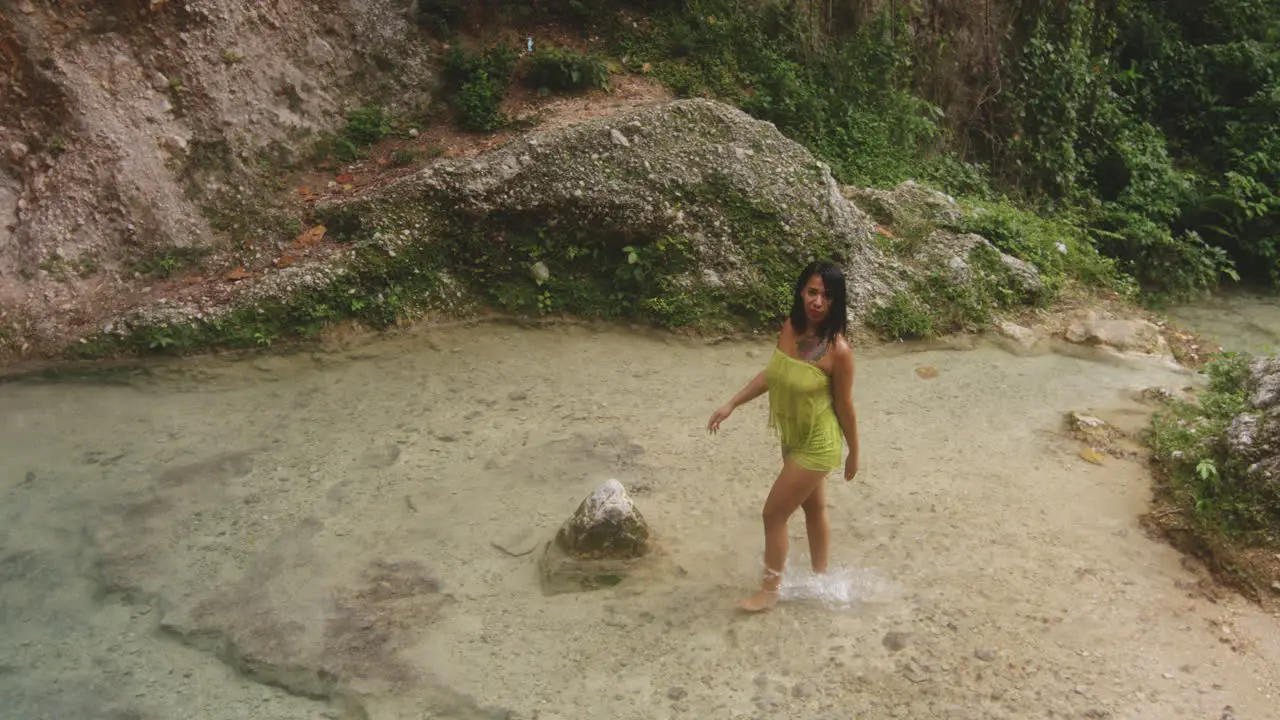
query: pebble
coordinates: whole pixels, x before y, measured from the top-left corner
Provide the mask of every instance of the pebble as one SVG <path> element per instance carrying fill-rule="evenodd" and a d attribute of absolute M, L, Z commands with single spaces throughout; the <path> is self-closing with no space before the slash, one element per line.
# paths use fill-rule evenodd
<path fill-rule="evenodd" d="M 687 692 L 685 688 L 678 686 L 673 686 L 666 692 L 669 699 L 678 701 L 683 699 L 687 696 Z"/>
<path fill-rule="evenodd" d="M 907 646 L 910 635 L 907 633 L 896 631 L 890 631 L 882 638 L 882 645 L 891 652 L 897 652 L 902 650 Z"/>
<path fill-rule="evenodd" d="M 995 660 L 996 656 L 993 650 L 986 648 L 980 648 L 975 651 L 974 655 L 976 658 L 985 662 L 991 662 Z"/>

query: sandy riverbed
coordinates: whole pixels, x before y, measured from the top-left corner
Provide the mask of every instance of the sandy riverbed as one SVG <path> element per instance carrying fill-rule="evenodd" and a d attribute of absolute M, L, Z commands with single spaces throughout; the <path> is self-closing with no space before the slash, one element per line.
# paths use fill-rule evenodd
<path fill-rule="evenodd" d="M 1176 718 L 1273 718 L 1280 639 L 1276 620 L 1229 594 L 1213 599 L 1195 587 L 1201 575 L 1137 526 L 1151 491 L 1142 465 L 1108 457 L 1100 466 L 1084 462 L 1059 430 L 1067 410 L 1085 410 L 1136 427 L 1149 409 L 1130 399 L 1143 386 L 1183 386 L 1194 380 L 1163 365 L 1048 353 L 1023 358 L 982 342 L 969 349 L 860 355 L 855 396 L 863 435 L 863 472 L 853 484 L 830 480 L 834 577 L 820 586 L 807 576 L 803 520 L 794 517 L 788 600 L 768 615 L 741 617 L 732 605 L 757 579 L 763 543 L 758 511 L 779 463 L 760 402 L 733 415 L 717 438 L 705 434 L 705 421 L 766 359 L 770 343 L 716 345 L 582 328 L 526 330 L 495 326 L 422 333 L 341 351 L 231 362 L 208 360 L 165 364 L 106 383 L 7 384 L 0 394 L 0 716 L 31 719 L 536 718 Z M 512 558 L 490 544 L 529 530 L 545 540 L 591 489 L 610 476 L 626 484 L 653 527 L 666 561 L 657 571 L 603 591 L 547 597 L 539 591 L 534 554 Z"/>

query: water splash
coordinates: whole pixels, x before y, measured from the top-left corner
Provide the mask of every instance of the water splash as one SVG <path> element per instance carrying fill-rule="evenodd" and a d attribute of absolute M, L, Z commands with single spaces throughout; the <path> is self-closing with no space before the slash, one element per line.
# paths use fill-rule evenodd
<path fill-rule="evenodd" d="M 842 566 L 829 569 L 827 573 L 819 575 L 806 568 L 797 568 L 786 573 L 779 588 L 779 599 L 783 601 L 808 600 L 821 602 L 828 609 L 847 610 L 859 605 L 891 601 L 894 592 L 894 586 L 875 569 Z"/>

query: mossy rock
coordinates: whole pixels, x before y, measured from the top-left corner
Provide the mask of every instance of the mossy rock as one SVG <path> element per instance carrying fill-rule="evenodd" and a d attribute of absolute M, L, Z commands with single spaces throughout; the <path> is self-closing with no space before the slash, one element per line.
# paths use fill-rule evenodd
<path fill-rule="evenodd" d="M 563 524 L 553 541 L 547 543 L 538 562 L 543 592 L 550 595 L 568 592 L 589 591 L 617 585 L 646 563 L 653 553 L 650 530 L 643 516 L 631 501 L 624 487 L 617 480 L 609 479 L 582 502 L 572 516 Z"/>
<path fill-rule="evenodd" d="M 582 559 L 624 559 L 642 557 L 649 552 L 650 531 L 643 516 L 631 500 L 622 484 L 610 478 L 582 502 L 574 514 L 560 529 L 556 537 L 556 544 L 569 555 Z"/>

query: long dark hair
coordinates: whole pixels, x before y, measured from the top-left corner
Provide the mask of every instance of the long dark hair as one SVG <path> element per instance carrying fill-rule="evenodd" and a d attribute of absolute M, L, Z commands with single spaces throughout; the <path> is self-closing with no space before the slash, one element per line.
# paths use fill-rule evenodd
<path fill-rule="evenodd" d="M 807 330 L 808 320 L 804 306 L 803 292 L 806 285 L 811 277 L 816 274 L 821 277 L 829 300 L 830 309 L 827 316 L 817 329 L 819 336 L 828 341 L 834 340 L 837 335 L 844 335 L 847 331 L 847 298 L 845 277 L 839 266 L 829 261 L 815 261 L 806 266 L 801 272 L 794 287 L 792 307 L 790 313 L 790 321 L 793 328 L 798 334 Z"/>

